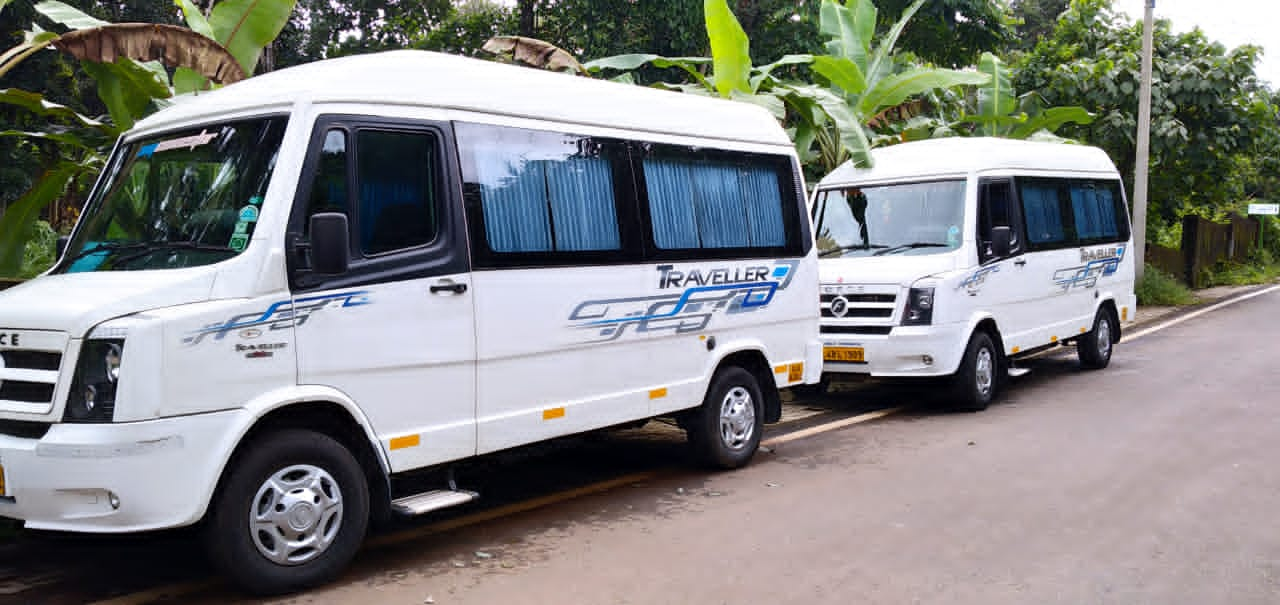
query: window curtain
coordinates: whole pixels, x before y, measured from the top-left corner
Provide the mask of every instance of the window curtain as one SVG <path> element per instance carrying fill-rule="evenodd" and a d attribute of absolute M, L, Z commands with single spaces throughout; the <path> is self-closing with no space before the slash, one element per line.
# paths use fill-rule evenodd
<path fill-rule="evenodd" d="M 1110 191 L 1105 189 L 1097 189 L 1076 184 L 1071 187 L 1071 198 L 1078 237 L 1082 239 L 1095 239 L 1118 236 L 1115 213 L 1115 205 Z"/>
<path fill-rule="evenodd" d="M 691 168 L 687 163 L 672 161 L 647 159 L 643 162 L 655 242 L 660 249 L 687 249 L 699 247 L 698 227 L 695 216 Z"/>
<path fill-rule="evenodd" d="M 747 214 L 748 228 L 752 246 L 758 247 L 785 246 L 786 240 L 777 172 L 766 168 L 749 167 L 742 170 L 742 185 Z"/>
<path fill-rule="evenodd" d="M 477 167 L 479 175 L 486 233 L 490 247 L 496 252 L 526 252 L 547 251 L 551 249 L 551 226 L 546 201 L 546 181 L 543 162 L 527 162 L 520 158 L 503 158 L 496 149 L 477 150 Z"/>
<path fill-rule="evenodd" d="M 616 211 L 611 167 L 607 160 L 598 158 L 569 158 L 562 161 L 545 161 L 543 169 L 546 177 L 555 237 L 555 250 L 566 251 L 615 250 L 621 247 Z"/>
<path fill-rule="evenodd" d="M 1065 241 L 1065 231 L 1062 222 L 1057 187 L 1050 185 L 1027 184 L 1022 187 L 1022 196 L 1028 240 L 1036 244 Z"/>

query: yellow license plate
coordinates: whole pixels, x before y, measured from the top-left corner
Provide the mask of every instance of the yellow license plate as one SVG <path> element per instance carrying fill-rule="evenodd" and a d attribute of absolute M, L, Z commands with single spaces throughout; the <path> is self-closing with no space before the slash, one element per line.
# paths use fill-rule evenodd
<path fill-rule="evenodd" d="M 865 362 L 865 356 L 863 347 L 824 347 L 824 361 L 847 362 Z"/>

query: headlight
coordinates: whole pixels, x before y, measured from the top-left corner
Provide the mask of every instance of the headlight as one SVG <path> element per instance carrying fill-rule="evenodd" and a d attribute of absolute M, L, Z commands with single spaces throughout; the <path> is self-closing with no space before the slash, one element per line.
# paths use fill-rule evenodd
<path fill-rule="evenodd" d="M 914 287 L 909 290 L 906 308 L 901 322 L 903 326 L 916 325 L 931 325 L 934 305 L 934 295 L 935 289 L 931 287 L 919 288 Z"/>
<path fill-rule="evenodd" d="M 117 339 L 87 339 L 81 349 L 63 420 L 69 423 L 107 423 L 112 422 L 124 341 Z"/>

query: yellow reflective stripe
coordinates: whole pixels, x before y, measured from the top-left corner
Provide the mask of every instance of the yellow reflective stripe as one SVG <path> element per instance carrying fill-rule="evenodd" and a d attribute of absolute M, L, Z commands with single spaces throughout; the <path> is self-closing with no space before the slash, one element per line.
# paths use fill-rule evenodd
<path fill-rule="evenodd" d="M 668 394 L 668 389 L 664 387 L 662 388 L 654 389 L 649 391 L 649 399 L 656 399 L 666 397 Z"/>
<path fill-rule="evenodd" d="M 566 413 L 565 407 L 557 407 L 555 408 L 550 408 L 543 411 L 543 420 L 550 420 L 564 417 Z"/>
<path fill-rule="evenodd" d="M 420 434 L 411 435 L 393 438 L 389 442 L 389 450 L 396 450 L 419 446 L 421 442 Z"/>

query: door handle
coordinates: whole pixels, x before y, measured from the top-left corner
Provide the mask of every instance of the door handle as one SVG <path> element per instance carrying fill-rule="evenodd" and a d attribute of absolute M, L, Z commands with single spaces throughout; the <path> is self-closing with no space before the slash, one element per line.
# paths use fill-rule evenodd
<path fill-rule="evenodd" d="M 1027 262 L 1025 259 L 1019 259 L 1014 261 L 1014 264 L 1020 266 L 1025 266 Z"/>
<path fill-rule="evenodd" d="M 446 284 L 432 284 L 429 289 L 431 293 L 436 294 L 442 292 L 451 292 L 455 294 L 462 294 L 466 292 L 467 288 L 467 284 L 463 283 L 450 283 Z"/>

